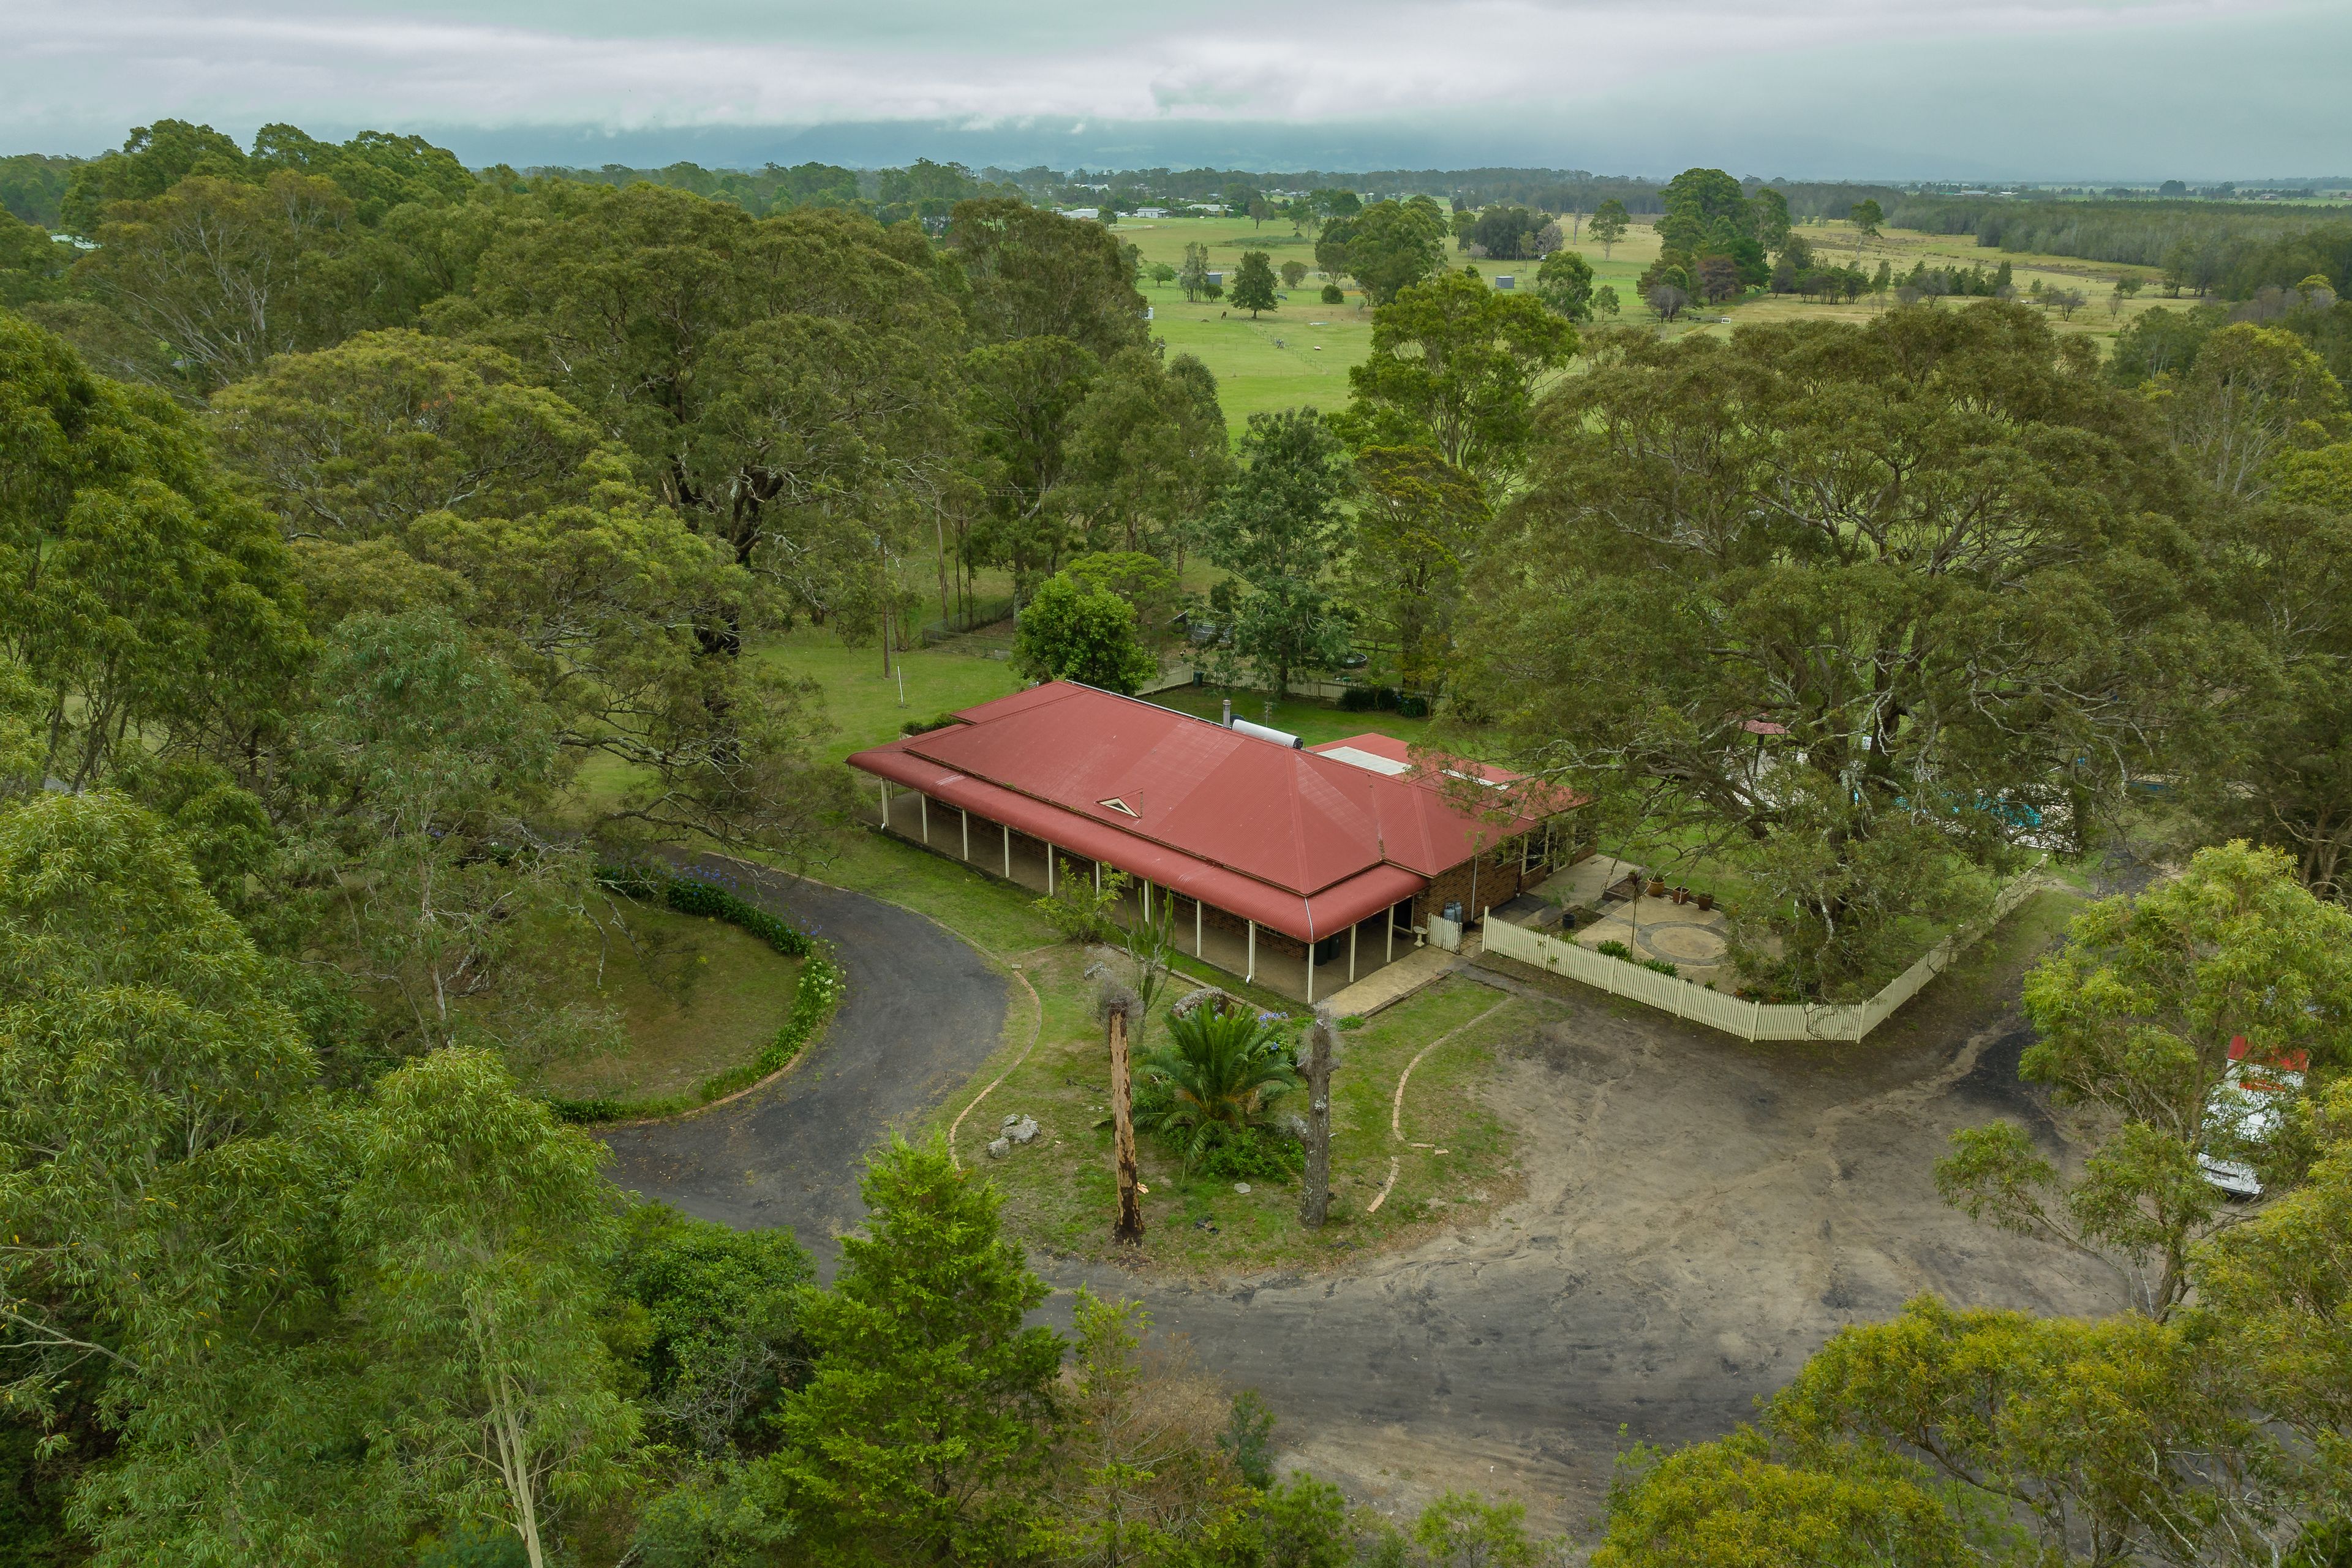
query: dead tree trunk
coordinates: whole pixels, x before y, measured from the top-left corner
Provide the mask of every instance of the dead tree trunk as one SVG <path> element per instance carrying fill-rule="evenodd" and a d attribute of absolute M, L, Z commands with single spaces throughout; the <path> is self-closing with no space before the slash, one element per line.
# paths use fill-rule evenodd
<path fill-rule="evenodd" d="M 1139 1178 L 1131 1111 L 1131 1088 L 1125 1008 L 1112 1008 L 1108 1016 L 1118 1211 L 1113 1233 L 1115 1242 L 1139 1246 L 1145 1236 L 1139 1200 Z"/>
<path fill-rule="evenodd" d="M 1329 1150 L 1330 1142 L 1329 1083 L 1333 1062 L 1335 1031 L 1328 1009 L 1318 1008 L 1307 1033 L 1308 1054 L 1307 1064 L 1308 1100 L 1307 1129 L 1300 1223 L 1307 1228 L 1319 1228 L 1327 1220 L 1329 1198 Z"/>

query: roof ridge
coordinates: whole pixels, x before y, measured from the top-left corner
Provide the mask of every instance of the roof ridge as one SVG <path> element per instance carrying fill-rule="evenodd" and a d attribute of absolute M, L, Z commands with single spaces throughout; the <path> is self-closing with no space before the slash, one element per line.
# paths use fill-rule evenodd
<path fill-rule="evenodd" d="M 1099 824 L 1174 853 L 1184 855 L 1291 896 L 1310 898 L 1361 874 L 1363 868 L 1355 868 L 1315 888 L 1301 889 L 1219 858 L 1214 853 L 1180 843 L 1150 830 L 1141 817 Z M 970 777 L 1083 822 L 1094 820 L 1068 805 L 1036 792 L 1031 787 L 999 777 L 971 773 L 968 767 L 928 755 L 915 747 L 924 735 L 903 736 L 869 751 L 898 750 L 936 766 Z M 1297 816 L 1301 803 L 1295 791 L 1289 795 L 1293 810 L 1293 843 L 1297 843 L 1301 825 Z M 1303 861 L 1296 864 L 1299 881 L 1305 880 Z M 1394 864 L 1381 858 L 1374 864 Z"/>

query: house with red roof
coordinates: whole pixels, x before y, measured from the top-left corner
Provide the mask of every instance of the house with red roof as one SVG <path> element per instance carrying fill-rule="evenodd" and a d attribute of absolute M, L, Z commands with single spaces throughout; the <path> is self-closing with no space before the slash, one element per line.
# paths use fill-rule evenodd
<path fill-rule="evenodd" d="M 984 872 L 1048 892 L 1062 876 L 1126 872 L 1149 913 L 1168 920 L 1182 950 L 1270 988 L 1312 1002 L 1398 958 L 1422 941 L 1433 914 L 1471 924 L 1590 848 L 1575 812 L 1586 802 L 1539 781 L 1464 759 L 1412 754 L 1402 741 L 1374 732 L 1308 747 L 1076 683 L 1051 682 L 952 714 L 950 724 L 852 755 L 849 764 L 876 780 L 875 819 L 885 829 Z"/>

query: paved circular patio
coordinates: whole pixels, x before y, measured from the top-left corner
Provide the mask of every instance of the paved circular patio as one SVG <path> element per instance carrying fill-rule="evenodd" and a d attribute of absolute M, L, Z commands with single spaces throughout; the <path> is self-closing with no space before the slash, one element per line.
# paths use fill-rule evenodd
<path fill-rule="evenodd" d="M 1634 943 L 1650 956 L 1680 964 L 1710 965 L 1723 962 L 1728 946 L 1722 931 L 1715 925 L 1689 921 L 1660 921 L 1641 925 L 1635 929 Z"/>

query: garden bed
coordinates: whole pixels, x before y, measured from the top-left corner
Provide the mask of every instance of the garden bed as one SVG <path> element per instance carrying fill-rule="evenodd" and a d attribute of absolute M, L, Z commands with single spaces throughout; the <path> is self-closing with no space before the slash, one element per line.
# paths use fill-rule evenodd
<path fill-rule="evenodd" d="M 1081 948 L 1067 945 L 1031 955 L 1024 968 L 1045 1008 L 1038 1043 L 969 1114 L 957 1138 L 960 1157 L 984 1171 L 1004 1194 L 1006 1224 L 1031 1247 L 1054 1257 L 1116 1262 L 1155 1275 L 1205 1279 L 1277 1269 L 1337 1268 L 1422 1240 L 1442 1226 L 1482 1223 L 1521 1190 L 1517 1136 L 1483 1098 L 1496 1057 L 1549 1010 L 1465 980 L 1448 979 L 1342 1033 L 1332 1095 L 1332 1199 L 1328 1225 L 1313 1231 L 1298 1225 L 1299 1178 L 1184 1175 L 1172 1148 L 1151 1136 L 1138 1137 L 1147 1239 L 1139 1248 L 1114 1245 L 1109 1233 L 1116 1208 L 1108 1052 Z M 1034 1118 L 1041 1130 L 1034 1142 L 993 1159 L 983 1152 L 1007 1115 Z M 1394 1100 L 1399 1078 L 1418 1055 L 1402 1104 Z M 940 1116 L 941 1130 L 971 1101 L 966 1094 Z M 1162 1018 L 1147 1037 L 1147 1050 L 1168 1038 Z M 1282 1112 L 1299 1110 L 1303 1090 L 1276 1104 Z M 1393 1111 L 1404 1131 L 1402 1141 L 1391 1131 Z"/>

